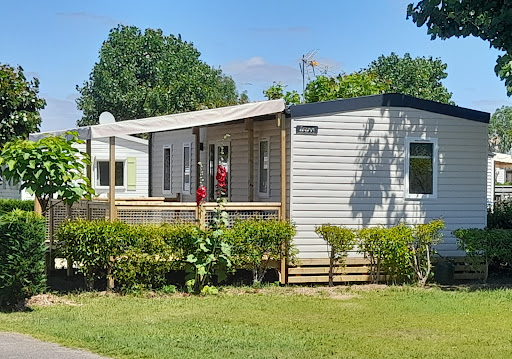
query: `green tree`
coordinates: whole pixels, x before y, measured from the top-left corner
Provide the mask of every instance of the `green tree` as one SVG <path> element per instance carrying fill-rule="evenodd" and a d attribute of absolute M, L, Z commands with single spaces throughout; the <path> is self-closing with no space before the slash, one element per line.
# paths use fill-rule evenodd
<path fill-rule="evenodd" d="M 300 104 L 300 96 L 297 91 L 293 90 L 294 91 L 288 91 L 284 92 L 286 86 L 279 82 L 278 83 L 274 81 L 272 86 L 262 92 L 267 98 L 269 100 L 281 99 L 282 98 L 285 100 L 286 104 Z"/>
<path fill-rule="evenodd" d="M 6 143 L 0 153 L 0 164 L 3 176 L 6 180 L 21 184 L 20 189 L 26 189 L 31 194 L 35 195 L 45 213 L 48 208 L 49 200 L 55 195 L 69 205 L 83 198 L 88 198 L 94 192 L 90 185 L 88 178 L 84 175 L 85 171 L 85 165 L 90 163 L 90 159 L 86 153 L 81 152 L 72 145 L 84 142 L 77 138 L 76 133 L 71 132 L 66 135 L 67 139 L 61 136 L 49 136 L 36 141 L 23 140 L 19 139 Z"/>
<path fill-rule="evenodd" d="M 409 95 L 420 98 L 444 103 L 455 104 L 451 100 L 452 95 L 444 86 L 441 81 L 448 76 L 446 72 L 447 66 L 440 58 L 434 59 L 431 57 L 420 57 L 412 58 L 407 52 L 403 58 L 392 52 L 389 56 L 382 55 L 376 60 L 371 63 L 366 71 L 375 73 L 377 80 L 386 85 L 385 92 L 392 93 L 399 93 Z"/>
<path fill-rule="evenodd" d="M 311 102 L 326 101 L 341 98 L 346 98 L 370 95 L 382 93 L 386 92 L 388 86 L 377 78 L 375 71 L 362 70 L 362 71 L 346 75 L 344 74 L 333 77 L 320 76 L 309 83 L 306 88 L 305 97 L 306 102 Z"/>
<path fill-rule="evenodd" d="M 512 34 L 510 30 L 512 26 L 512 2 L 500 0 L 450 0 L 423 0 L 418 2 L 409 4 L 407 8 L 407 14 L 418 27 L 425 25 L 427 29 L 427 33 L 431 35 L 431 39 L 447 39 L 453 37 L 466 37 L 471 35 L 489 42 L 490 46 L 506 53 L 498 57 L 495 72 L 505 83 L 508 95 L 512 95 Z"/>
<path fill-rule="evenodd" d="M 0 148 L 7 142 L 19 138 L 27 138 L 30 133 L 38 131 L 42 120 L 38 111 L 44 108 L 46 104 L 45 100 L 38 97 L 39 85 L 39 81 L 36 77 L 31 81 L 27 81 L 21 66 L 15 68 L 5 64 L 0 64 L 0 120 L 1 124 L 0 129 Z"/>
<path fill-rule="evenodd" d="M 99 60 L 93 68 L 88 81 L 77 87 L 80 96 L 77 100 L 77 107 L 85 113 L 81 120 L 77 121 L 78 125 L 96 124 L 100 113 L 108 110 L 120 121 L 236 104 L 239 100 L 234 82 L 230 77 L 223 75 L 221 70 L 213 68 L 199 59 L 200 53 L 192 44 L 182 40 L 180 36 L 164 35 L 162 30 L 146 29 L 143 34 L 137 27 L 120 25 L 110 31 L 108 38 L 103 44 L 99 53 Z"/>
<path fill-rule="evenodd" d="M 503 153 L 507 153 L 511 150 L 512 146 L 512 107 L 508 106 L 502 106 L 501 108 L 497 109 L 491 117 L 489 124 L 489 144 L 492 149 Z"/>
<path fill-rule="evenodd" d="M 335 77 L 319 76 L 307 84 L 304 96 L 307 103 L 337 99 L 372 95 L 384 93 L 399 93 L 439 102 L 453 104 L 451 100 L 452 95 L 441 82 L 447 75 L 446 71 L 447 65 L 440 60 L 429 57 L 421 57 L 413 58 L 407 53 L 402 57 L 392 53 L 388 56 L 381 55 L 377 60 L 370 63 L 368 67 L 350 74 L 341 74 Z M 284 85 L 275 83 L 272 87 L 264 91 L 268 98 L 287 98 L 288 93 L 284 94 Z"/>

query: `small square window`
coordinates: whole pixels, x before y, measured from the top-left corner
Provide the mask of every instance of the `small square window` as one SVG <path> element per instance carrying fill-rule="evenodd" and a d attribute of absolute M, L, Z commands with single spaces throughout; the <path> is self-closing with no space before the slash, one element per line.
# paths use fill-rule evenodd
<path fill-rule="evenodd" d="M 109 187 L 109 179 L 110 175 L 109 170 L 109 161 L 97 161 L 97 175 L 98 185 L 100 186 Z M 116 161 L 115 168 L 115 186 L 124 186 L 124 161 Z"/>

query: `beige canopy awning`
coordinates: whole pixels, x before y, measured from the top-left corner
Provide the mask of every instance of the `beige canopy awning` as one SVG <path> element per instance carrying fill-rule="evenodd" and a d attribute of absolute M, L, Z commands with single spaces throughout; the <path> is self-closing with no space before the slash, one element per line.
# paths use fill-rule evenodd
<path fill-rule="evenodd" d="M 74 131 L 78 132 L 80 138 L 84 140 L 124 135 L 129 135 L 141 133 L 164 131 L 203 126 L 233 121 L 247 118 L 251 118 L 284 112 L 285 107 L 285 103 L 283 99 L 274 100 L 250 103 L 226 107 L 189 112 L 134 120 L 121 121 L 114 123 L 89 126 L 71 129 L 30 134 L 29 139 L 35 141 L 43 137 L 50 135 L 60 135 L 69 131 Z"/>

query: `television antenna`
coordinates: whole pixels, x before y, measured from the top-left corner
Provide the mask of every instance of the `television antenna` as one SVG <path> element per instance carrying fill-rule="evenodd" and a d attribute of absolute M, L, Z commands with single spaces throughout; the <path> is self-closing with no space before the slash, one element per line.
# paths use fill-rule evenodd
<path fill-rule="evenodd" d="M 308 53 L 304 54 L 299 63 L 300 70 L 302 75 L 302 85 L 303 89 L 302 93 L 303 101 L 305 101 L 304 95 L 305 91 L 305 80 L 306 74 L 309 82 L 311 78 L 309 69 L 311 68 L 314 77 L 316 76 L 315 71 L 315 66 L 318 66 L 318 62 L 315 60 L 315 56 L 319 50 L 315 49 L 308 52 Z"/>

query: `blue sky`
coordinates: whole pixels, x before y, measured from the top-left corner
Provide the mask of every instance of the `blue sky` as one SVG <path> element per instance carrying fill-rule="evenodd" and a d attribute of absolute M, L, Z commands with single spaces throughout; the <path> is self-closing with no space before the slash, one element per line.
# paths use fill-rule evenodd
<path fill-rule="evenodd" d="M 493 68 L 499 52 L 490 48 L 486 42 L 473 38 L 431 41 L 424 28 L 419 28 L 406 18 L 406 8 L 409 0 L 326 1 L 318 0 L 313 2 L 297 1 L 183 1 L 155 0 L 137 1 L 56 0 L 52 1 L 9 1 L 2 4 L 2 20 L 0 24 L 0 63 L 22 66 L 28 76 L 37 76 L 40 81 L 40 93 L 48 102 L 46 109 L 42 111 L 42 130 L 71 128 L 80 117 L 74 102 L 77 96 L 76 85 L 80 85 L 87 79 L 98 57 L 98 52 L 110 29 L 119 24 L 134 25 L 140 28 L 160 28 L 167 34 L 181 34 L 183 39 L 192 42 L 202 54 L 202 60 L 213 66 L 221 68 L 235 79 L 240 91 L 247 90 L 251 101 L 264 99 L 262 90 L 278 80 L 288 85 L 288 89 L 301 89 L 301 76 L 298 65 L 302 55 L 312 50 L 318 50 L 314 58 L 333 75 L 342 71 L 347 73 L 361 69 L 382 54 L 389 55 L 392 51 L 402 56 L 407 51 L 413 56 L 429 56 L 438 57 L 448 64 L 448 77 L 444 82 L 457 105 L 490 112 L 503 105 L 512 105 L 512 100 L 506 96 L 504 84 L 495 76 Z"/>

